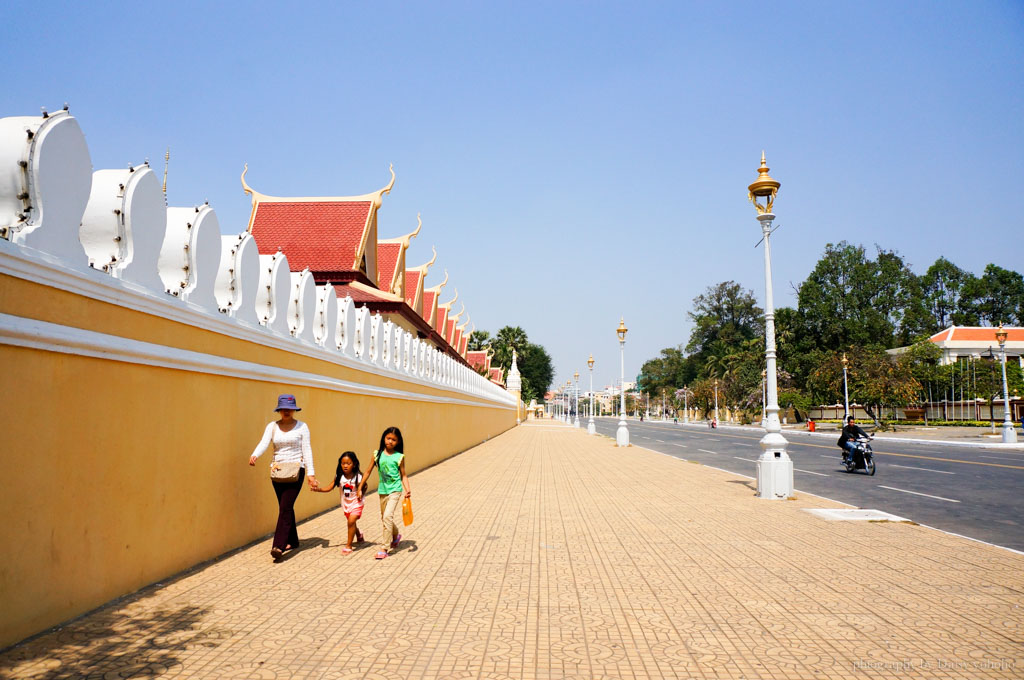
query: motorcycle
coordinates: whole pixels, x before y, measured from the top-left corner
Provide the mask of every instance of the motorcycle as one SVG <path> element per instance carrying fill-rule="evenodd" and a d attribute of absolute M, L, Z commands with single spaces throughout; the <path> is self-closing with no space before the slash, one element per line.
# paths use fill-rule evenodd
<path fill-rule="evenodd" d="M 864 470 L 869 476 L 873 476 L 876 472 L 876 468 L 873 456 L 873 451 L 870 444 L 870 438 L 865 438 L 861 437 L 856 440 L 856 445 L 854 451 L 849 453 L 843 462 L 849 474 L 857 470 Z"/>

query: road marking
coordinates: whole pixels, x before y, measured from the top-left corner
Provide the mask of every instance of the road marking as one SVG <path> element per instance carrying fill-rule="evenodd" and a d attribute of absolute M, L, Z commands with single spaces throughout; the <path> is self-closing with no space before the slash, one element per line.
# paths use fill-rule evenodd
<path fill-rule="evenodd" d="M 676 443 L 674 442 L 670 444 L 673 445 L 684 448 L 687 448 L 687 445 Z"/>
<path fill-rule="evenodd" d="M 717 452 L 701 449 L 697 449 L 700 451 L 714 455 L 718 455 Z"/>
<path fill-rule="evenodd" d="M 666 443 L 662 440 L 658 440 L 657 439 L 653 440 L 659 443 Z"/>
<path fill-rule="evenodd" d="M 705 441 L 714 441 L 716 442 L 720 440 L 713 438 L 709 438 Z"/>
<path fill-rule="evenodd" d="M 880 451 L 875 450 L 875 454 L 945 462 L 1013 469 L 1024 470 L 1024 466 L 982 462 L 978 461 L 947 458 L 919 455 Z M 835 445 L 825 445 L 789 440 L 791 445 L 830 449 L 835 449 Z M 746 435 L 717 433 L 717 436 L 737 439 L 751 439 L 752 437 Z M 687 434 L 704 436 L 703 432 L 691 429 L 686 430 Z M 719 441 L 716 439 L 708 438 L 707 441 Z M 920 446 L 930 446 L 930 444 L 921 443 Z M 948 448 L 952 445 L 943 445 Z M 982 449 L 991 451 L 993 449 Z"/>
<path fill-rule="evenodd" d="M 734 442 L 734 445 L 739 446 L 750 447 L 754 446 L 752 444 L 748 444 L 736 442 Z"/>
<path fill-rule="evenodd" d="M 759 462 L 757 460 L 753 460 L 734 456 L 733 458 L 749 462 L 755 463 Z"/>
<path fill-rule="evenodd" d="M 910 494 L 922 496 L 936 499 L 944 501 L 956 503 L 960 503 L 961 501 L 917 492 L 906 490 L 888 486 L 878 485 L 880 488 L 902 492 Z"/>
<path fill-rule="evenodd" d="M 935 470 L 910 466 L 906 466 L 897 464 L 889 464 L 889 467 L 893 467 L 916 470 L 933 472 L 952 475 L 957 473 L 952 472 Z"/>
<path fill-rule="evenodd" d="M 822 473 L 820 473 L 804 470 L 798 468 L 794 468 L 795 471 L 797 471 L 809 474 L 820 476 L 829 476 L 829 475 Z"/>

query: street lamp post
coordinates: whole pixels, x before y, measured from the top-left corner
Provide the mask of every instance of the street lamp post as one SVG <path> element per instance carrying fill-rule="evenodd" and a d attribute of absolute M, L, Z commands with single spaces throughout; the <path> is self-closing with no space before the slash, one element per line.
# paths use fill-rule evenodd
<path fill-rule="evenodd" d="M 688 387 L 684 385 L 684 423 L 689 424 L 688 405 Z"/>
<path fill-rule="evenodd" d="M 624 346 L 626 335 L 628 331 L 624 323 L 624 317 L 622 317 L 616 331 L 620 344 L 620 419 L 616 434 L 616 442 L 619 447 L 629 446 L 629 434 L 625 419 L 625 400 L 624 377 Z"/>
<path fill-rule="evenodd" d="M 767 383 L 766 388 L 767 403 L 766 408 L 767 418 L 766 433 L 760 442 L 763 452 L 757 461 L 757 497 L 769 499 L 784 499 L 793 495 L 793 464 L 786 450 L 788 443 L 782 434 L 779 416 L 774 312 L 770 244 L 771 226 L 774 219 L 772 208 L 780 183 L 770 177 L 763 152 L 757 179 L 748 188 L 748 196 L 757 211 L 764 242 L 765 284 L 765 334 Z"/>
<path fill-rule="evenodd" d="M 1007 338 L 1007 333 L 1001 322 L 996 333 L 996 338 L 1000 346 L 1001 352 L 1001 362 L 1004 403 L 1004 420 L 1002 430 L 1002 443 L 1015 443 L 1018 439 L 1011 419 L 1007 377 L 1006 372 L 1006 358 L 1005 345 Z"/>
<path fill-rule="evenodd" d="M 565 393 L 566 405 L 566 414 L 565 421 L 568 425 L 572 423 L 572 409 L 571 386 L 571 378 L 566 383 Z"/>
<path fill-rule="evenodd" d="M 578 382 L 579 374 L 577 370 L 574 374 L 575 384 L 575 391 L 574 395 L 575 399 L 575 412 L 574 427 L 578 428 L 580 427 L 579 408 L 579 389 Z"/>
<path fill-rule="evenodd" d="M 767 416 L 766 415 L 766 382 L 767 370 L 763 368 L 762 375 L 762 417 L 761 426 L 762 428 L 766 427 Z"/>
<path fill-rule="evenodd" d="M 588 434 L 592 435 L 596 433 L 596 426 L 594 420 L 594 402 L 593 379 L 593 373 L 594 359 L 591 353 L 587 363 L 590 374 L 590 407 L 587 430 Z"/>
<path fill-rule="evenodd" d="M 717 427 L 719 419 L 718 400 L 718 380 L 716 377 L 714 384 L 714 398 L 715 402 L 714 409 L 714 422 Z"/>
<path fill-rule="evenodd" d="M 844 405 L 845 413 L 843 421 L 845 427 L 845 424 L 850 414 L 848 390 L 848 381 L 847 377 L 848 367 L 848 361 L 845 351 L 842 357 L 844 388 Z"/>

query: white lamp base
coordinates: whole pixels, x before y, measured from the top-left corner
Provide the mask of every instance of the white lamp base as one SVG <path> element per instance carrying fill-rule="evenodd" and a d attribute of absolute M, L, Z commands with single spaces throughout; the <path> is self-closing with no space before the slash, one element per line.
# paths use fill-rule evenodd
<path fill-rule="evenodd" d="M 757 488 L 756 496 L 763 499 L 782 500 L 792 497 L 794 490 L 793 463 L 786 450 L 787 441 L 779 432 L 768 432 L 760 442 L 764 450 L 756 464 Z"/>
<path fill-rule="evenodd" d="M 618 447 L 625 447 L 629 446 L 629 434 L 625 420 L 620 420 L 616 434 L 616 442 Z"/>

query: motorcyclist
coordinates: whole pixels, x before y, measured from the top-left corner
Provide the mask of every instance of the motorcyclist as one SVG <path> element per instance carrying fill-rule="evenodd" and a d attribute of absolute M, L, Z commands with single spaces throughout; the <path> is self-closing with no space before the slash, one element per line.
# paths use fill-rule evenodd
<path fill-rule="evenodd" d="M 854 416 L 850 415 L 847 419 L 847 424 L 843 427 L 841 436 L 838 441 L 838 445 L 843 449 L 843 462 L 844 464 L 851 460 L 857 445 L 857 438 L 871 438 L 863 429 L 856 425 Z"/>

